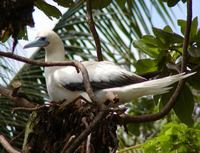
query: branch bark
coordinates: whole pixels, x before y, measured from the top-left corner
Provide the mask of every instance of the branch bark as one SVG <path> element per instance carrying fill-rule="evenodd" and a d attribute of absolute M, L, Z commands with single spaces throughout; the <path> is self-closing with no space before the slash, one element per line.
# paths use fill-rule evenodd
<path fill-rule="evenodd" d="M 171 97 L 168 102 L 163 108 L 160 112 L 153 114 L 149 114 L 138 116 L 133 116 L 127 115 L 117 116 L 117 119 L 120 124 L 135 123 L 145 122 L 150 121 L 154 121 L 158 120 L 162 118 L 169 113 L 174 106 L 179 95 L 185 83 L 185 80 L 181 80 L 178 84 L 175 91 Z M 192 19 L 192 0 L 187 0 L 187 21 L 185 33 L 185 38 L 183 44 L 183 58 L 181 68 L 181 73 L 186 71 L 188 55 L 187 49 L 188 50 L 189 41 Z"/>
<path fill-rule="evenodd" d="M 93 19 L 92 12 L 91 0 L 87 0 L 86 3 L 87 15 L 87 19 L 89 27 L 95 42 L 96 46 L 97 55 L 98 61 L 103 61 L 103 56 L 102 54 L 100 40 L 98 34 L 95 27 L 95 23 Z"/>
<path fill-rule="evenodd" d="M 12 147 L 3 135 L 0 135 L 0 142 L 5 150 L 9 153 L 22 153 Z"/>
<path fill-rule="evenodd" d="M 0 95 L 2 95 L 8 98 L 14 102 L 17 107 L 20 107 L 33 108 L 36 106 L 36 103 L 31 102 L 26 99 L 22 97 L 13 96 L 13 94 L 12 96 L 13 91 L 4 87 L 1 85 L 0 86 Z"/>

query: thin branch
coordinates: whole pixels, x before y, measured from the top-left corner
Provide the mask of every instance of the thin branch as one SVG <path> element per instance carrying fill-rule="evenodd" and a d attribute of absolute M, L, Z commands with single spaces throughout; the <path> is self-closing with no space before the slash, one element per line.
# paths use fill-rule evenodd
<path fill-rule="evenodd" d="M 12 147 L 3 135 L 0 135 L 0 142 L 5 150 L 9 153 L 22 153 Z"/>
<path fill-rule="evenodd" d="M 12 112 L 19 111 L 38 111 L 49 106 L 44 105 L 39 105 L 32 108 L 26 107 L 16 107 L 12 109 Z"/>
<path fill-rule="evenodd" d="M 79 71 L 79 70 L 75 63 L 78 61 L 70 61 L 54 62 L 45 62 L 34 60 L 32 60 L 28 58 L 13 54 L 14 53 L 0 51 L 0 56 L 1 56 L 13 59 L 19 61 L 29 64 L 34 65 L 45 67 L 58 66 L 74 66 L 76 69 L 78 73 Z"/>
<path fill-rule="evenodd" d="M 138 123 L 142 122 L 153 121 L 158 120 L 162 118 L 169 113 L 174 106 L 179 95 L 185 83 L 185 80 L 181 80 L 178 84 L 175 91 L 171 97 L 168 102 L 163 108 L 160 112 L 153 114 L 149 114 L 138 116 L 133 116 L 127 115 L 117 116 L 117 118 L 118 122 L 122 124 L 133 123 Z M 183 72 L 186 70 L 188 55 L 187 48 L 188 50 L 190 32 L 191 28 L 192 18 L 192 0 L 188 0 L 187 3 L 187 23 L 185 33 L 185 38 L 183 44 L 183 59 L 181 67 L 181 72 Z"/>
<path fill-rule="evenodd" d="M 92 12 L 91 0 L 87 0 L 86 3 L 87 15 L 87 19 L 90 29 L 91 32 L 95 42 L 96 46 L 97 55 L 98 61 L 103 61 L 103 57 L 101 47 L 100 40 L 97 32 L 95 27 L 95 23 L 93 19 Z"/>
<path fill-rule="evenodd" d="M 0 95 L 2 95 L 10 99 L 14 102 L 15 102 L 15 105 L 19 107 L 34 108 L 36 105 L 36 103 L 31 102 L 26 99 L 22 97 L 13 96 L 13 91 L 4 87 L 1 85 L 0 86 Z"/>
<path fill-rule="evenodd" d="M 83 78 L 83 80 L 86 92 L 87 92 L 90 98 L 93 102 L 94 104 L 99 105 L 97 101 L 96 100 L 95 95 L 92 88 L 90 84 L 89 77 L 87 70 L 81 62 L 75 61 L 69 61 L 53 62 L 45 62 L 33 60 L 17 55 L 13 54 L 9 52 L 4 52 L 0 51 L 0 56 L 6 57 L 29 64 L 40 66 L 46 67 L 57 66 L 74 66 L 76 68 L 77 72 L 81 71 Z"/>
<path fill-rule="evenodd" d="M 187 22 L 185 32 L 183 47 L 183 56 L 182 54 L 183 58 L 181 68 L 181 72 L 185 72 L 186 70 L 188 59 L 188 48 L 190 36 L 191 27 L 192 19 L 192 0 L 187 0 Z"/>

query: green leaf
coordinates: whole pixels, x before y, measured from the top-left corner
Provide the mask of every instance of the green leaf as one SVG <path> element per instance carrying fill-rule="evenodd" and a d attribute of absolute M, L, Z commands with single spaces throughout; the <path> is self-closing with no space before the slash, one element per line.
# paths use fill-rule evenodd
<path fill-rule="evenodd" d="M 59 5 L 60 5 L 64 7 L 72 7 L 74 3 L 73 0 L 52 0 L 54 1 Z"/>
<path fill-rule="evenodd" d="M 192 118 L 192 114 L 194 109 L 194 101 L 192 93 L 190 89 L 188 88 L 190 87 L 184 86 L 175 105 L 174 110 L 176 114 L 182 122 L 188 125 L 188 126 L 192 126 L 194 122 Z"/>
<path fill-rule="evenodd" d="M 140 124 L 130 124 L 132 123 L 128 124 L 127 125 L 128 132 L 129 132 L 137 136 L 139 136 L 140 132 L 140 128 L 139 130 L 140 126 Z"/>
<path fill-rule="evenodd" d="M 192 118 L 192 115 L 194 107 L 194 101 L 193 96 L 190 89 L 185 85 L 183 89 L 182 89 L 180 94 L 173 109 L 174 109 L 175 112 L 177 116 L 181 121 L 182 122 L 188 125 L 188 126 L 192 126 L 194 122 Z M 164 106 L 167 103 L 175 89 L 174 87 L 174 89 L 170 91 L 171 92 L 163 95 L 162 96 L 161 101 Z"/>
<path fill-rule="evenodd" d="M 197 35 L 198 25 L 198 17 L 195 17 L 192 21 L 190 35 L 190 41 L 192 41 L 195 37 L 196 33 Z M 184 20 L 178 20 L 178 24 L 181 28 L 181 31 L 183 35 L 184 35 L 186 27 L 186 21 Z"/>
<path fill-rule="evenodd" d="M 190 44 L 188 50 L 189 54 L 193 57 L 196 58 L 200 57 L 200 30 L 199 28 L 196 35 L 194 35 L 193 39 Z"/>
<path fill-rule="evenodd" d="M 175 6 L 180 0 L 168 0 L 167 3 L 168 6 L 171 7 Z"/>
<path fill-rule="evenodd" d="M 193 57 L 197 57 L 196 58 L 200 57 L 200 42 L 194 42 L 189 46 L 188 50 L 189 54 Z"/>
<path fill-rule="evenodd" d="M 156 58 L 159 54 L 158 48 L 153 46 L 148 45 L 144 42 L 147 40 L 140 39 L 140 40 L 135 41 L 134 40 L 133 45 L 141 51 L 145 53 L 151 57 Z"/>
<path fill-rule="evenodd" d="M 150 35 L 144 35 L 142 38 L 143 42 L 147 44 L 148 45 L 153 46 L 151 47 L 155 46 L 153 47 L 158 47 L 156 38 L 154 36 Z"/>
<path fill-rule="evenodd" d="M 93 10 L 94 9 L 101 9 L 108 6 L 112 1 L 113 0 L 92 0 L 91 2 Z"/>
<path fill-rule="evenodd" d="M 62 16 L 62 14 L 57 8 L 52 5 L 49 4 L 42 0 L 38 0 L 36 1 L 35 2 L 35 6 L 42 11 L 51 19 L 53 19 L 50 17 L 53 17 L 58 18 Z"/>
<path fill-rule="evenodd" d="M 125 8 L 125 4 L 127 0 L 116 0 L 117 3 L 122 9 Z"/>
<path fill-rule="evenodd" d="M 171 44 L 178 43 L 182 43 L 183 41 L 183 37 L 177 34 L 172 32 L 167 32 L 169 31 L 169 27 L 166 27 L 165 30 L 159 29 L 157 28 L 153 28 L 153 31 L 157 39 L 160 39 L 163 44 L 165 44 L 165 46 L 169 46 Z"/>
<path fill-rule="evenodd" d="M 180 0 L 167 0 L 163 0 L 163 2 L 167 2 L 167 5 L 170 7 L 172 7 L 176 5 Z M 184 4 L 187 0 L 181 0 Z"/>
<path fill-rule="evenodd" d="M 197 72 L 196 74 L 188 78 L 188 81 L 190 85 L 194 88 L 198 90 L 200 90 L 200 72 Z"/>
<path fill-rule="evenodd" d="M 140 59 L 142 60 L 138 60 L 135 64 L 134 67 L 135 65 L 136 71 L 139 75 L 140 74 L 151 72 L 157 71 L 157 62 L 156 60 L 148 59 Z"/>
<path fill-rule="evenodd" d="M 173 32 L 172 28 L 168 25 L 164 27 L 163 30 L 167 32 L 173 33 Z"/>

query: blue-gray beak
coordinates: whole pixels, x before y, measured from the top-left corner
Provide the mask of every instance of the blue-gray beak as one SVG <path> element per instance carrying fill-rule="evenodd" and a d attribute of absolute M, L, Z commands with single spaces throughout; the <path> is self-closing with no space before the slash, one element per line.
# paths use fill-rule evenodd
<path fill-rule="evenodd" d="M 33 41 L 27 44 L 22 48 L 26 49 L 24 48 L 38 47 L 44 47 L 48 45 L 49 43 L 47 39 L 48 38 L 42 37 L 38 37 L 40 38 L 37 38 Z"/>

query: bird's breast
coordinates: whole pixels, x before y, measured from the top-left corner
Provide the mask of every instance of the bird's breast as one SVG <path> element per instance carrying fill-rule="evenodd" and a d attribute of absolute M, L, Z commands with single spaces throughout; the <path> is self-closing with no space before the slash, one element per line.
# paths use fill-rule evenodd
<path fill-rule="evenodd" d="M 87 93 L 80 91 L 72 91 L 65 88 L 61 85 L 55 80 L 54 79 L 54 78 L 52 74 L 45 74 L 47 90 L 50 98 L 51 100 L 57 102 L 65 100 L 69 102 L 69 103 L 74 101 L 75 99 L 81 95 L 83 95 L 87 100 L 87 96 L 86 98 L 85 95 Z"/>

